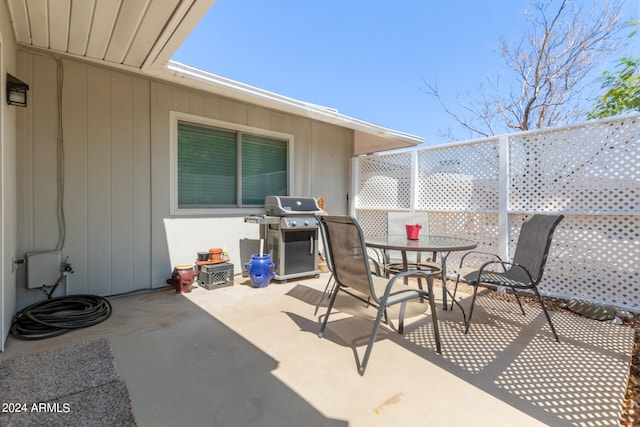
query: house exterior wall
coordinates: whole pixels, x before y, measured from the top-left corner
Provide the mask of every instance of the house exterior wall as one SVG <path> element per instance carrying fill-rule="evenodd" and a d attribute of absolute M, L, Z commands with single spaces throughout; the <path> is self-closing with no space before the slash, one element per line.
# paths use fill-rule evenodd
<path fill-rule="evenodd" d="M 16 68 L 16 46 L 7 8 L 6 2 L 0 2 L 0 74 L 2 81 L 0 92 L 0 257 L 0 351 L 4 350 L 5 339 L 8 334 L 17 301 L 16 292 L 16 280 L 12 261 L 17 258 L 16 250 L 17 209 L 16 192 L 16 132 L 20 117 L 24 113 L 24 109 L 7 105 L 5 92 L 6 72 L 22 79 Z"/>
<path fill-rule="evenodd" d="M 353 132 L 348 129 L 259 107 L 135 74 L 68 59 L 57 60 L 52 56 L 30 51 L 20 51 L 21 75 L 28 76 L 33 95 L 25 128 L 20 133 L 19 218 L 18 253 L 53 249 L 59 240 L 57 212 L 57 73 L 63 73 L 62 102 L 64 161 L 64 202 L 65 224 L 63 258 L 68 256 L 74 272 L 68 279 L 66 294 L 89 293 L 100 295 L 115 295 L 135 290 L 164 287 L 174 265 L 194 262 L 197 251 L 226 246 L 235 265 L 235 272 L 240 273 L 239 240 L 243 238 L 257 238 L 259 231 L 257 225 L 244 223 L 243 215 L 171 216 L 170 211 L 170 112 L 175 111 L 294 135 L 293 195 L 324 196 L 330 213 L 343 214 L 347 213 L 348 164 L 353 152 Z M 26 289 L 23 273 L 18 279 L 18 309 L 45 297 L 41 291 Z M 65 293 L 63 285 L 56 295 Z"/>
<path fill-rule="evenodd" d="M 205 251 L 209 248 L 226 246 L 235 265 L 235 273 L 240 272 L 239 238 L 259 238 L 259 228 L 254 224 L 244 224 L 244 215 L 200 217 L 171 216 L 169 197 L 170 140 L 168 116 L 173 111 L 294 135 L 293 162 L 294 180 L 292 194 L 300 196 L 324 197 L 327 202 L 327 210 L 337 214 L 346 214 L 347 210 L 348 164 L 353 152 L 352 131 L 340 127 L 247 104 L 160 82 L 151 82 L 152 147 L 152 230 L 153 250 L 153 262 L 152 283 L 163 283 L 172 265 L 192 262 L 196 251 Z"/>

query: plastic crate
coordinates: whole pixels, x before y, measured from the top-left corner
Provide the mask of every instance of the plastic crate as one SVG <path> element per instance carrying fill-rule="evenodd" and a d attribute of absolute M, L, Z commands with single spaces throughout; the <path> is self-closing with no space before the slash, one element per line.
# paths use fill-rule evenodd
<path fill-rule="evenodd" d="M 209 290 L 233 285 L 234 281 L 234 271 L 233 264 L 229 263 L 223 263 L 225 264 L 209 265 L 202 265 L 198 276 L 198 280 L 201 287 Z"/>

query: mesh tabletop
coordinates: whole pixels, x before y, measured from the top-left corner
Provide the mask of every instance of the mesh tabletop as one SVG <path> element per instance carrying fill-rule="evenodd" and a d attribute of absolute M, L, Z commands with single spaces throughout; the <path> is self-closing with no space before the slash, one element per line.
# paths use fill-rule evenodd
<path fill-rule="evenodd" d="M 407 239 L 406 235 L 378 235 L 376 236 L 365 236 L 366 245 L 374 248 L 395 250 L 408 251 L 440 252 L 463 251 L 473 249 L 477 247 L 477 243 L 471 240 L 445 236 L 421 236 L 416 240 Z"/>

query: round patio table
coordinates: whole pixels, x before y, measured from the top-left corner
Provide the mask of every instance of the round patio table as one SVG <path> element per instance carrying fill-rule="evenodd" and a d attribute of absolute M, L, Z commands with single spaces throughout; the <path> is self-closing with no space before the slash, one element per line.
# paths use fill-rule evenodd
<path fill-rule="evenodd" d="M 433 253 L 434 261 L 438 253 L 440 255 L 440 265 L 442 270 L 443 296 L 443 309 L 447 310 L 446 266 L 446 259 L 451 252 L 471 250 L 477 248 L 477 242 L 471 240 L 447 236 L 424 235 L 415 240 L 406 238 L 406 235 L 374 235 L 370 236 L 365 236 L 365 242 L 367 247 L 384 250 L 387 255 L 389 250 L 396 250 L 401 252 L 404 272 L 408 269 L 407 252 L 428 252 Z"/>

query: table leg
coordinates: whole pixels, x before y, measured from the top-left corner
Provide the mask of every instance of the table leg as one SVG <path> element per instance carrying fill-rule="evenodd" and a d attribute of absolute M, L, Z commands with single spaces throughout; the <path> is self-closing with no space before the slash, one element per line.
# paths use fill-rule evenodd
<path fill-rule="evenodd" d="M 447 272 L 446 267 L 446 261 L 448 256 L 450 252 L 441 252 L 440 255 L 441 260 L 442 276 L 442 283 L 443 291 L 442 289 L 443 295 L 442 294 L 443 304 L 443 309 L 446 310 L 448 305 L 447 302 L 447 297 L 448 291 L 446 285 L 446 276 Z"/>
<path fill-rule="evenodd" d="M 442 278 L 443 292 L 443 309 L 447 311 L 447 294 L 451 295 L 452 301 L 452 311 L 454 302 L 460 309 L 462 313 L 464 320 L 465 325 L 466 323 L 466 314 L 463 307 L 461 305 L 455 298 L 454 295 L 450 294 L 446 286 L 446 260 L 450 252 L 445 253 L 441 253 Z"/>
<path fill-rule="evenodd" d="M 408 263 L 406 251 L 401 251 L 402 256 L 403 268 L 404 271 L 408 271 Z M 404 284 L 408 284 L 408 277 L 405 277 L 404 280 Z M 421 287 L 421 282 L 419 282 L 420 284 L 420 289 Z"/>

